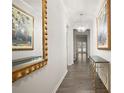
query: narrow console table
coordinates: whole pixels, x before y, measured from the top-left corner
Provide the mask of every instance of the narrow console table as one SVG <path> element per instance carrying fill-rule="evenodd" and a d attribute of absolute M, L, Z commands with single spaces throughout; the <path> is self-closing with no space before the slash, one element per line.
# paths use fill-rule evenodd
<path fill-rule="evenodd" d="M 89 60 L 90 58 L 90 67 L 92 70 L 93 74 L 93 78 L 95 82 L 95 92 L 97 88 L 96 87 L 96 76 L 98 75 L 106 88 L 108 92 L 109 93 L 110 93 L 110 62 L 98 56 L 90 56 Z"/>

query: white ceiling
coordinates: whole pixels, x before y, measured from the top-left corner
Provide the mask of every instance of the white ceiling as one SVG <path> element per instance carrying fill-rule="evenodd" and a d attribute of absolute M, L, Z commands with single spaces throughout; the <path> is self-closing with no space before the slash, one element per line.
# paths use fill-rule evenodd
<path fill-rule="evenodd" d="M 105 0 L 60 0 L 63 6 L 64 6 L 64 10 L 66 11 L 67 19 L 69 20 L 66 20 L 74 26 L 76 23 L 76 27 L 81 24 L 84 23 L 86 24 L 84 25 L 89 25 L 96 16 L 97 13 L 99 8 L 104 1 Z M 36 11 L 41 11 L 41 8 L 42 0 L 20 0 L 24 5 L 25 3 L 28 7 L 32 8 L 32 10 Z M 83 14 L 81 17 L 80 14 Z M 39 12 L 35 12 L 37 13 Z"/>
<path fill-rule="evenodd" d="M 66 10 L 67 15 L 69 20 L 68 21 L 72 23 L 81 23 L 85 21 L 87 22 L 93 20 L 91 19 L 95 18 L 98 11 L 98 9 L 104 1 L 105 0 L 62 0 L 62 2 Z M 83 14 L 81 17 L 80 14 Z"/>

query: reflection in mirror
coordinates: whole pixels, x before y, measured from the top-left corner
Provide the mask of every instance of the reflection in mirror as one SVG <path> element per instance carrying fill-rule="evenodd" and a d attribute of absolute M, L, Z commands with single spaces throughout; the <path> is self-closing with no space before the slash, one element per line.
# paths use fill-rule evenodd
<path fill-rule="evenodd" d="M 12 56 L 12 68 L 13 66 L 12 78 L 13 82 L 21 78 L 38 69 L 43 67 L 47 64 L 48 58 L 47 35 L 47 1 L 45 0 L 13 0 L 12 15 L 12 51 L 13 49 Z"/>
<path fill-rule="evenodd" d="M 22 50 L 33 49 L 33 48 L 34 42 L 33 44 L 34 38 L 33 38 L 34 36 L 34 17 L 21 9 L 21 8 L 16 7 L 18 6 L 13 5 L 12 8 L 12 46 L 13 50 Z"/>

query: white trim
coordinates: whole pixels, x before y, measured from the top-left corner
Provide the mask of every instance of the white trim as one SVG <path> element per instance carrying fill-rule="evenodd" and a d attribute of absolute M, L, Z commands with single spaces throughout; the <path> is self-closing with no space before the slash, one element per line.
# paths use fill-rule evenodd
<path fill-rule="evenodd" d="M 68 71 L 66 69 L 66 71 L 61 78 L 55 87 L 52 93 L 56 93 L 56 92 L 58 89 L 60 85 L 64 79 Z"/>
<path fill-rule="evenodd" d="M 70 66 L 75 63 L 69 63 L 68 66 Z"/>

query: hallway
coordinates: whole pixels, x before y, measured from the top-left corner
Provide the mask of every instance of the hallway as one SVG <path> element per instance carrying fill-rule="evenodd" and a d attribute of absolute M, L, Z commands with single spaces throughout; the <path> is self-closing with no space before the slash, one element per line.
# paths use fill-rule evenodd
<path fill-rule="evenodd" d="M 96 85 L 97 87 L 96 92 L 95 92 L 94 83 L 92 72 L 90 68 L 90 64 L 88 60 L 86 61 L 83 55 L 81 54 L 79 54 L 78 57 L 78 61 L 74 64 L 70 66 L 68 66 L 68 72 L 65 78 L 59 88 L 57 92 L 55 93 L 108 93 L 106 90 L 105 86 L 103 84 L 99 78 L 97 76 L 97 81 Z"/>
<path fill-rule="evenodd" d="M 110 0 L 13 0 L 12 3 L 12 63 L 12 85 L 13 93 L 107 93 L 108 90 L 111 93 L 110 89 L 111 89 L 110 73 L 111 51 L 111 46 L 110 48 L 111 43 L 110 22 L 109 18 L 110 12 Z M 96 60 L 94 60 L 94 56 L 96 56 Z M 101 63 L 100 59 L 104 59 Z M 96 77 L 97 73 L 99 76 Z"/>

